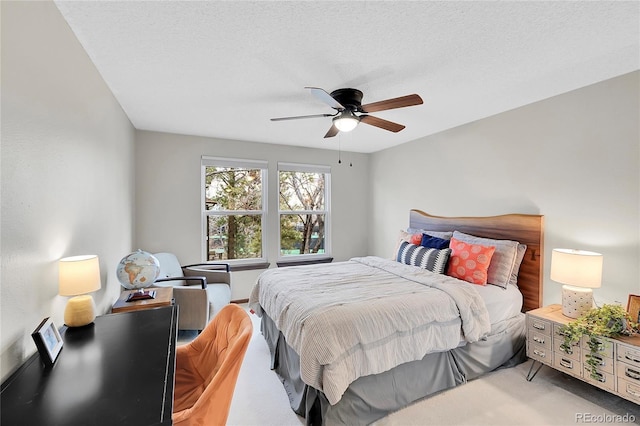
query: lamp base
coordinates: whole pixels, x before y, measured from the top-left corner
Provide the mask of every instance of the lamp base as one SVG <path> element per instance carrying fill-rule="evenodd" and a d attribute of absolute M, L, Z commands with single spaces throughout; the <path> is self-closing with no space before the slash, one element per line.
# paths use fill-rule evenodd
<path fill-rule="evenodd" d="M 96 311 L 94 299 L 91 295 L 79 295 L 81 296 L 76 296 L 70 299 L 67 303 L 64 314 L 64 322 L 69 327 L 78 327 L 90 324 L 96 319 Z"/>
<path fill-rule="evenodd" d="M 587 313 L 593 306 L 593 294 L 592 289 L 588 288 L 575 287 L 567 285 L 563 285 L 562 290 L 562 312 L 564 316 L 575 319 Z"/>

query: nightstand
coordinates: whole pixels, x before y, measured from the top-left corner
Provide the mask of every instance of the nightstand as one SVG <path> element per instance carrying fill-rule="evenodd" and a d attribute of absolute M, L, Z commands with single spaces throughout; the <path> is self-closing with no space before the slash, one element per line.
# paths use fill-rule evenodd
<path fill-rule="evenodd" d="M 564 340 L 560 332 L 560 328 L 574 319 L 563 316 L 561 305 L 549 305 L 526 313 L 527 331 L 527 337 L 526 346 L 527 356 L 533 360 L 527 378 L 528 382 L 532 380 L 540 369 L 545 365 L 568 374 L 600 388 L 636 403 L 640 403 L 640 336 L 622 336 L 614 338 L 602 338 L 600 348 L 597 354 L 592 355 L 585 338 L 568 350 L 564 350 L 560 347 Z M 598 366 L 593 374 L 585 360 L 593 356 L 598 360 Z"/>
<path fill-rule="evenodd" d="M 156 292 L 155 298 L 151 299 L 147 299 L 129 302 L 126 301 L 129 295 L 136 292 L 138 290 L 131 290 L 123 291 L 116 302 L 112 305 L 112 313 L 127 312 L 172 305 L 173 303 L 173 287 L 158 287 L 149 289 Z"/>

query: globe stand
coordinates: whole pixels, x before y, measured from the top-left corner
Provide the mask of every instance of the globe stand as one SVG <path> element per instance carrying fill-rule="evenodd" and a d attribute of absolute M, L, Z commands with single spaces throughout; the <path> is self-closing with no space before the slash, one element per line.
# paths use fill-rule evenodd
<path fill-rule="evenodd" d="M 132 302 L 142 300 L 150 299 L 154 299 L 156 296 L 156 291 L 154 290 L 146 291 L 143 289 L 139 289 L 141 290 L 130 293 L 126 300 L 126 302 Z"/>

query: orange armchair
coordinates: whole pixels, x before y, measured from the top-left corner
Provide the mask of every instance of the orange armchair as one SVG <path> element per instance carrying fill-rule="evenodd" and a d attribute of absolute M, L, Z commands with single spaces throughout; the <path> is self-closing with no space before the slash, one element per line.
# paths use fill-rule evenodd
<path fill-rule="evenodd" d="M 190 343 L 177 347 L 173 414 L 172 419 L 174 425 L 225 425 L 228 415 L 239 371 L 253 331 L 252 322 L 245 310 L 238 305 L 230 304 L 221 309 L 204 330 Z"/>

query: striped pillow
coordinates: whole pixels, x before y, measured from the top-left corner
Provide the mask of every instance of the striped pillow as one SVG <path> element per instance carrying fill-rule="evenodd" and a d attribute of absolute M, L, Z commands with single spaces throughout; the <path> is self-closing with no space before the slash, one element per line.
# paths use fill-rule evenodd
<path fill-rule="evenodd" d="M 412 244 L 405 241 L 400 244 L 395 261 L 409 265 L 423 268 L 435 273 L 442 274 L 445 272 L 448 260 L 451 252 L 450 248 L 440 250 Z"/>

